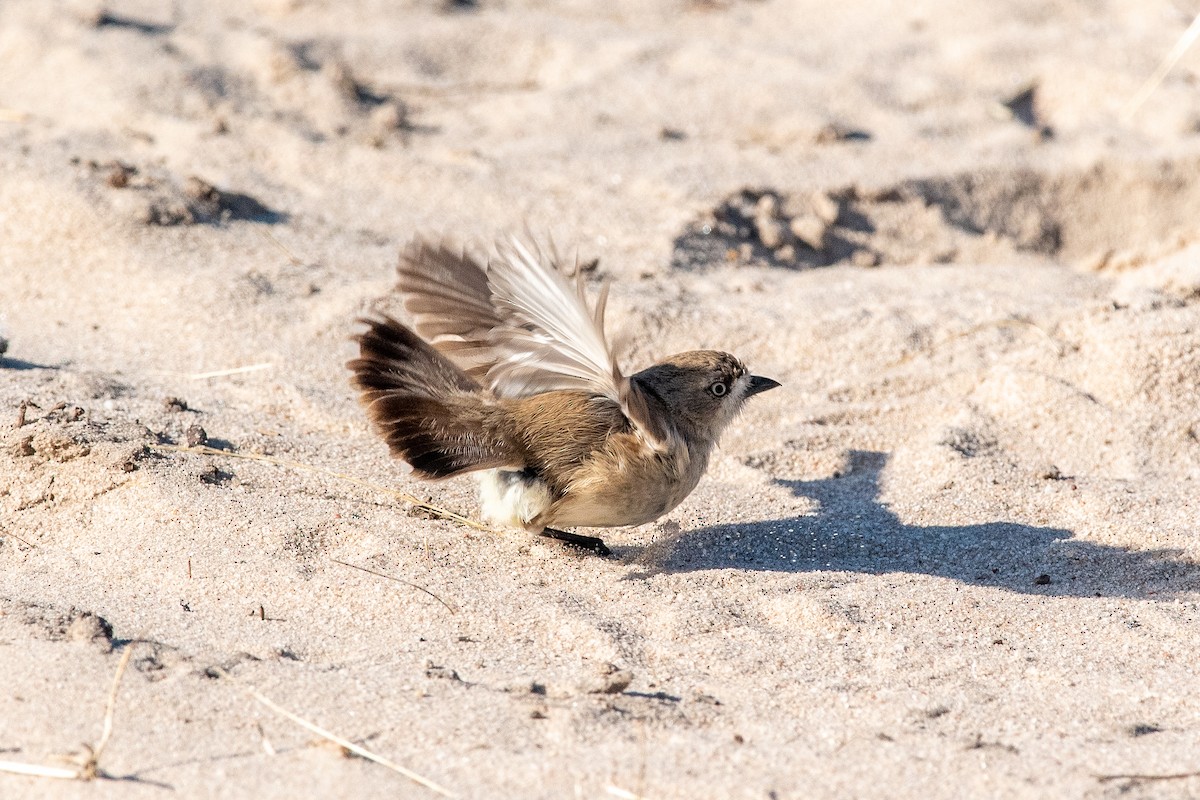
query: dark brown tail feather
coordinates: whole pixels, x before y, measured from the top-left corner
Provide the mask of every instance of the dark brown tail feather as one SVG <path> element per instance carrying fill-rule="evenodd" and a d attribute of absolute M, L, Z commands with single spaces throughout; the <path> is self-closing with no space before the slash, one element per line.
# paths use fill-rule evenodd
<path fill-rule="evenodd" d="M 443 478 L 471 470 L 520 465 L 520 460 L 500 430 L 502 410 L 487 401 L 479 385 L 404 325 L 389 317 L 362 319 L 370 328 L 358 337 L 360 357 L 346 364 L 353 373 L 352 384 L 359 389 L 371 420 L 395 456 L 407 461 L 422 478 Z"/>

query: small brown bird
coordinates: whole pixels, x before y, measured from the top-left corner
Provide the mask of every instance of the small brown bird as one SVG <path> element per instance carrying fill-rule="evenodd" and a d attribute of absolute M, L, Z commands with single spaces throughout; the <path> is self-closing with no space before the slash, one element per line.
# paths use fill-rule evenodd
<path fill-rule="evenodd" d="M 347 363 L 373 424 L 397 457 L 409 463 L 418 477 L 436 479 L 482 470 L 482 503 L 485 518 L 607 554 L 603 541 L 556 528 L 630 526 L 650 522 L 675 508 L 697 486 L 720 435 L 749 397 L 780 385 L 772 379 L 751 375 L 736 357 L 706 349 L 679 354 L 626 378 L 603 332 L 607 285 L 590 308 L 578 268 L 572 284 L 553 258 L 533 245 L 515 238 L 497 245 L 498 256 L 484 264 L 447 247 L 416 240 L 402 252 L 397 290 L 413 322 L 412 329 L 387 316 L 362 319 L 370 328 L 358 337 L 360 357 Z"/>

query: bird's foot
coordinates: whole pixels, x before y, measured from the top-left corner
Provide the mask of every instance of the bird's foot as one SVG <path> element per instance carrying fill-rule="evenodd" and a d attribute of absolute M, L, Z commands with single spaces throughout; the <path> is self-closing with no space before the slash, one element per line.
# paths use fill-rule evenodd
<path fill-rule="evenodd" d="M 604 556 L 610 555 L 611 551 L 600 538 L 585 536 L 551 528 L 545 528 L 540 535 L 544 537 L 551 538 L 582 549 Z"/>

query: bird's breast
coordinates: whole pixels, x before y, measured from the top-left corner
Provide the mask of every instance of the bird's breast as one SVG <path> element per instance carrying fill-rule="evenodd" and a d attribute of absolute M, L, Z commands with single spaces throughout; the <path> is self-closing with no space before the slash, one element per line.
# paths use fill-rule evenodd
<path fill-rule="evenodd" d="M 707 467 L 707 452 L 696 452 L 681 443 L 664 453 L 655 451 L 637 436 L 613 437 L 606 448 L 596 453 L 573 475 L 562 496 L 548 511 L 543 525 L 567 527 L 579 526 L 592 527 L 632 526 L 648 523 L 671 511 L 692 492 Z"/>

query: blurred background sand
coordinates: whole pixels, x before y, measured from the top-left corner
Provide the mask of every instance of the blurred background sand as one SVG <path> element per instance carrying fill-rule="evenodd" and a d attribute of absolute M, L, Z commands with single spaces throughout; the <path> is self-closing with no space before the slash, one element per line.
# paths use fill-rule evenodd
<path fill-rule="evenodd" d="M 122 780 L 83 784 L 0 774 L 0 797 L 237 797 L 434 796 L 405 777 L 329 746 L 245 694 L 251 686 L 283 706 L 466 797 L 1193 797 L 1200 793 L 1200 505 L 1200 50 L 1187 54 L 1131 116 L 1128 105 L 1200 9 L 1186 2 L 707 2 L 51 2 L 7 0 L 0 12 L 0 436 L 0 760 L 43 764 L 98 737 L 109 685 L 124 650 L 134 647 L 101 770 Z M 414 234 L 447 234 L 479 247 L 528 224 L 612 282 L 611 327 L 622 330 L 631 371 L 678 350 L 717 346 L 785 384 L 749 406 L 691 499 L 658 524 L 604 534 L 616 557 L 589 558 L 516 533 L 490 534 L 410 511 L 388 488 L 474 515 L 475 483 L 416 484 L 370 434 L 343 370 L 356 316 L 387 301 L 397 250 Z M 280 459 L 324 471 L 156 448 L 202 443 L 231 453 Z M 431 595 L 340 562 L 416 583 Z"/>

